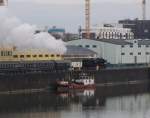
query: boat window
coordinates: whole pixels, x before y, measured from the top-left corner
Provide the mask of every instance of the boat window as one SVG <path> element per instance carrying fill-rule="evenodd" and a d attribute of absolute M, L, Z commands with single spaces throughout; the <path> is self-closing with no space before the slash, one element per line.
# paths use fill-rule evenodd
<path fill-rule="evenodd" d="M 49 57 L 48 53 L 47 55 L 46 53 L 45 57 Z"/>
<path fill-rule="evenodd" d="M 20 55 L 20 58 L 24 58 L 24 55 Z"/>
<path fill-rule="evenodd" d="M 33 55 L 34 58 L 38 56 L 37 55 Z"/>
<path fill-rule="evenodd" d="M 18 55 L 13 55 L 14 58 L 18 58 Z"/>
<path fill-rule="evenodd" d="M 60 57 L 60 55 L 55 55 L 58 57 Z"/>
<path fill-rule="evenodd" d="M 30 55 L 25 56 L 29 58 L 32 56 Z"/>
<path fill-rule="evenodd" d="M 53 53 L 51 56 L 52 57 L 54 57 Z"/>
<path fill-rule="evenodd" d="M 39 55 L 39 57 L 43 57 L 43 55 Z"/>

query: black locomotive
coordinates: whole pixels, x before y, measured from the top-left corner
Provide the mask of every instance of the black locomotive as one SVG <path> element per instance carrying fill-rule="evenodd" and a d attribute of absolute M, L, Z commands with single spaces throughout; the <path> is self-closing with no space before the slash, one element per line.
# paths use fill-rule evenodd
<path fill-rule="evenodd" d="M 96 58 L 94 59 L 84 59 L 82 62 L 82 69 L 85 69 L 83 70 L 88 69 L 89 69 L 93 70 L 98 69 L 98 70 L 102 68 L 105 68 L 107 63 L 107 61 L 105 59 L 101 58 Z"/>

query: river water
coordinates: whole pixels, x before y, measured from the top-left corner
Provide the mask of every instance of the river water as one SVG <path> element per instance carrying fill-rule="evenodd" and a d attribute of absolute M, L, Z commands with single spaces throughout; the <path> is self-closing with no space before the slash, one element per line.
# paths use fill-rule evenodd
<path fill-rule="evenodd" d="M 131 85 L 102 87 L 97 87 L 96 90 L 71 91 L 61 92 L 51 92 L 47 91 L 36 93 L 27 93 L 3 95 L 0 95 L 0 118 L 149 118 L 150 116 L 150 97 L 149 88 L 148 86 L 144 84 L 143 85 L 139 84 L 141 85 Z"/>

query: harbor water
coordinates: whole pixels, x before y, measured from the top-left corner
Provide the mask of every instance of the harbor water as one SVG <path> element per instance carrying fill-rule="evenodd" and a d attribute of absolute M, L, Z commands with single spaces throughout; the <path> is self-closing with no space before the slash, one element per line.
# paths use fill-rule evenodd
<path fill-rule="evenodd" d="M 150 94 L 149 85 L 145 83 L 140 83 L 138 84 L 126 85 L 106 86 L 96 87 L 96 89 L 92 90 L 79 90 L 60 92 L 45 91 L 32 93 L 28 93 L 2 94 L 0 96 L 0 118 L 149 118 L 150 114 Z"/>

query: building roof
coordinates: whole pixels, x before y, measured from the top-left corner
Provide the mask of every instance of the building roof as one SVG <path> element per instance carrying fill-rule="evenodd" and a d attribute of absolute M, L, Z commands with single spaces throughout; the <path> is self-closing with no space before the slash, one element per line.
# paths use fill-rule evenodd
<path fill-rule="evenodd" d="M 125 41 L 126 40 L 118 39 L 99 39 L 101 40 L 97 40 L 100 41 L 110 43 L 118 45 L 128 45 L 133 44 L 133 43 Z M 141 45 L 150 45 L 150 39 L 141 39 L 143 40 L 138 40 L 138 44 Z"/>
<path fill-rule="evenodd" d="M 122 39 L 98 39 L 95 41 L 99 41 L 113 44 L 120 45 L 128 45 L 133 44 Z"/>
<path fill-rule="evenodd" d="M 48 29 L 48 32 L 51 33 L 56 32 L 60 32 L 64 33 L 65 31 L 65 29 L 57 28 L 51 28 L 53 29 Z"/>
<path fill-rule="evenodd" d="M 68 42 L 68 43 L 73 42 L 70 44 L 73 45 L 72 43 L 75 42 L 73 43 L 79 42 L 77 43 L 81 43 L 81 46 L 83 42 L 87 42 L 88 44 L 93 42 L 98 43 L 99 42 L 103 42 L 117 45 L 130 45 L 134 44 L 128 41 L 126 41 L 122 39 L 80 39 L 76 40 L 73 40 Z"/>
<path fill-rule="evenodd" d="M 93 55 L 97 54 L 97 53 L 89 49 L 81 47 L 71 45 L 67 45 L 67 50 L 66 55 Z"/>

